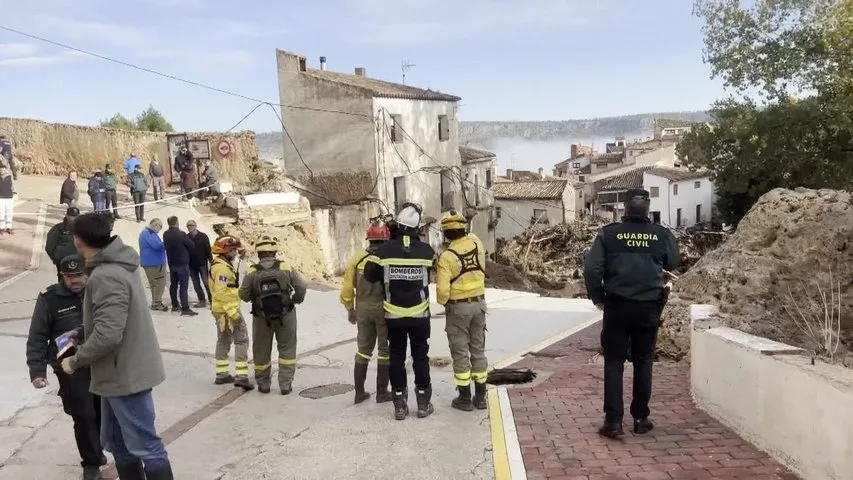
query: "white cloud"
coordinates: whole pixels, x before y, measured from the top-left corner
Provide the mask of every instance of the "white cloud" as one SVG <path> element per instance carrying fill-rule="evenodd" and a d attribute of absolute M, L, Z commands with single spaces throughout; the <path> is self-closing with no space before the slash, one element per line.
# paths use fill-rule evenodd
<path fill-rule="evenodd" d="M 203 5 L 203 0 L 136 0 L 136 3 L 144 4 L 158 7 L 175 8 L 197 9 Z"/>
<path fill-rule="evenodd" d="M 39 47 L 35 44 L 17 43 L 0 43 L 0 57 L 15 57 L 30 56 L 36 53 Z"/>

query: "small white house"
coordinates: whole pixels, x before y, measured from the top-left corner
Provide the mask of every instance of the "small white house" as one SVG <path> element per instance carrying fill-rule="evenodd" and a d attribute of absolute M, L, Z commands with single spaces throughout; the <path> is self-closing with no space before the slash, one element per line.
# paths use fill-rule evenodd
<path fill-rule="evenodd" d="M 714 186 L 709 172 L 695 171 L 679 168 L 667 168 L 653 167 L 643 172 L 643 186 L 650 194 L 651 201 L 650 208 L 650 216 L 653 221 L 670 227 L 689 227 L 699 223 L 710 222 L 713 214 L 714 198 Z"/>
<path fill-rule="evenodd" d="M 576 207 L 578 194 L 570 181 L 565 178 L 539 181 L 505 182 L 495 183 L 492 188 L 495 201 L 495 214 L 497 221 L 495 235 L 497 239 L 511 239 L 532 225 L 539 225 L 546 226 L 573 220 L 579 213 Z"/>

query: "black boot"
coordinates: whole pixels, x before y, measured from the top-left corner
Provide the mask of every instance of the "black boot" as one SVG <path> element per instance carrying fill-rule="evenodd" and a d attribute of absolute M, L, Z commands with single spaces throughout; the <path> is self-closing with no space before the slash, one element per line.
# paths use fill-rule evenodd
<path fill-rule="evenodd" d="M 245 391 L 252 391 L 255 387 L 249 379 L 248 376 L 237 376 L 233 383 L 235 387 L 241 388 Z"/>
<path fill-rule="evenodd" d="M 475 408 L 483 410 L 488 408 L 486 396 L 487 394 L 487 387 L 486 383 L 475 383 L 475 393 L 473 401 Z"/>
<path fill-rule="evenodd" d="M 600 427 L 598 431 L 599 435 L 610 438 L 616 438 L 620 436 L 624 435 L 624 433 L 621 421 L 615 421 L 605 420 L 604 424 Z"/>
<path fill-rule="evenodd" d="M 354 368 L 354 385 L 355 389 L 354 404 L 359 404 L 371 397 L 369 393 L 365 391 L 365 383 L 367 375 L 368 364 L 364 363 L 355 363 Z"/>
<path fill-rule="evenodd" d="M 233 376 L 229 374 L 224 374 L 226 375 L 216 375 L 214 383 L 216 385 L 234 384 L 234 380 L 235 380 Z"/>
<path fill-rule="evenodd" d="M 471 389 L 470 384 L 466 386 L 457 386 L 458 396 L 452 400 L 451 406 L 456 409 L 464 411 L 473 411 L 474 407 L 471 400 Z"/>
<path fill-rule="evenodd" d="M 393 396 L 394 414 L 395 420 L 403 420 L 409 415 L 409 410 L 407 402 L 408 398 L 407 389 L 402 391 L 394 391 Z"/>
<path fill-rule="evenodd" d="M 116 464 L 116 469 L 119 476 L 119 480 L 146 480 L 146 474 L 143 468 L 143 465 L 141 461 L 136 461 L 138 462 L 122 465 Z"/>
<path fill-rule="evenodd" d="M 431 398 L 432 390 L 430 385 L 424 389 L 416 389 L 416 398 L 418 407 L 417 414 L 417 418 L 424 418 L 430 415 L 434 412 L 434 407 L 431 402 Z"/>
<path fill-rule="evenodd" d="M 376 390 L 376 398 L 375 396 L 376 403 L 384 403 L 392 400 L 392 396 L 389 390 L 389 365 L 385 364 L 378 364 L 377 367 Z"/>
<path fill-rule="evenodd" d="M 100 471 L 100 467 L 96 466 L 88 465 L 83 467 L 83 477 L 82 475 L 83 480 L 101 480 L 102 478 Z"/>
<path fill-rule="evenodd" d="M 647 418 L 638 418 L 634 419 L 633 428 L 633 432 L 636 434 L 644 434 L 650 432 L 654 427 L 653 423 Z"/>
<path fill-rule="evenodd" d="M 169 463 L 167 462 L 165 465 L 157 469 L 145 469 L 145 480 L 174 480 L 173 472 Z"/>

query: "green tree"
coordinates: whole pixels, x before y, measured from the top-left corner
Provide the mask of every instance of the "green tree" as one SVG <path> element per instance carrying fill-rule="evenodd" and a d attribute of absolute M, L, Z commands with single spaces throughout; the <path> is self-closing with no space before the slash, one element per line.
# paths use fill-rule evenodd
<path fill-rule="evenodd" d="M 717 208 L 726 222 L 737 223 L 761 195 L 776 187 L 849 188 L 853 185 L 853 63 L 853 0 L 758 0 L 753 8 L 743 8 L 738 0 L 695 0 L 695 13 L 704 20 L 705 60 L 711 67 L 713 76 L 722 78 L 730 89 L 739 94 L 753 94 L 753 99 L 730 99 L 716 103 L 711 110 L 713 127 L 699 126 L 684 138 L 678 147 L 679 156 L 691 167 L 708 168 L 714 172 L 718 198 Z"/>
<path fill-rule="evenodd" d="M 172 132 L 174 131 L 173 127 L 163 116 L 160 111 L 151 106 L 150 106 L 138 115 L 135 122 L 137 129 L 139 130 L 155 132 Z"/>
<path fill-rule="evenodd" d="M 125 117 L 121 113 L 117 113 L 110 118 L 99 121 L 100 127 L 121 129 L 128 130 L 133 130 L 137 128 L 134 122 Z"/>

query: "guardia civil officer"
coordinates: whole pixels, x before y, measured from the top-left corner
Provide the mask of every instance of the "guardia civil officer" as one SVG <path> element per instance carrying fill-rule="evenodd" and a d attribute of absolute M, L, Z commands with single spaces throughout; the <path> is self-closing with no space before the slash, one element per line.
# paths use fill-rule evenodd
<path fill-rule="evenodd" d="M 678 252 L 674 236 L 667 228 L 653 223 L 648 218 L 650 201 L 648 192 L 641 189 L 629 189 L 625 202 L 625 215 L 620 222 L 605 226 L 598 234 L 585 262 L 585 274 L 588 296 L 603 313 L 602 345 L 604 353 L 604 403 L 605 421 L 598 433 L 611 438 L 623 435 L 623 371 L 629 345 L 634 372 L 633 395 L 630 412 L 634 420 L 633 431 L 637 434 L 645 434 L 654 428 L 649 418 L 649 404 L 652 386 L 652 363 L 660 317 L 660 304 L 664 291 L 665 280 L 663 270 L 673 271 L 678 265 Z"/>
<path fill-rule="evenodd" d="M 101 478 L 100 467 L 106 463 L 99 437 L 100 425 L 100 397 L 89 392 L 91 376 L 89 368 L 82 368 L 69 375 L 62 371 L 57 356 L 56 338 L 71 331 L 76 331 L 75 341 L 83 342 L 82 311 L 82 301 L 87 278 L 84 272 L 84 261 L 79 255 L 74 254 L 65 257 L 58 262 L 59 269 L 62 279 L 59 283 L 49 286 L 37 299 L 31 322 L 27 343 L 26 354 L 32 385 L 39 390 L 47 386 L 47 365 L 51 366 L 57 378 L 64 411 L 72 418 L 76 443 L 82 462 L 84 480 L 96 480 Z"/>

